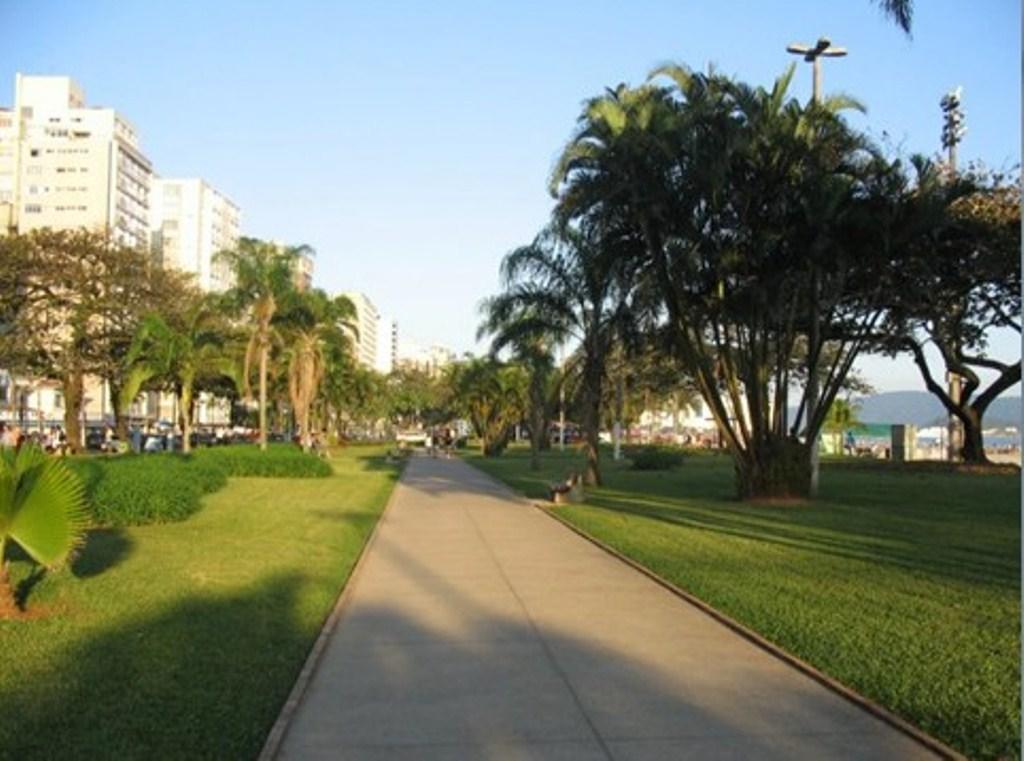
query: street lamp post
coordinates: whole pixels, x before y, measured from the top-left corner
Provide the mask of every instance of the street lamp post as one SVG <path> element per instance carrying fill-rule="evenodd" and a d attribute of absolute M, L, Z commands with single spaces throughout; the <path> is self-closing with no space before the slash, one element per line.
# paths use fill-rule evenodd
<path fill-rule="evenodd" d="M 955 179 L 957 171 L 957 147 L 967 130 L 964 121 L 964 112 L 961 107 L 962 88 L 958 86 L 942 97 L 940 104 L 944 117 L 942 135 L 942 143 L 948 154 L 947 170 L 950 180 Z M 947 457 L 949 461 L 959 460 L 963 445 L 963 427 L 958 418 L 951 414 L 948 419 Z M 959 405 L 962 392 L 962 378 L 958 373 L 951 371 L 948 374 L 948 393 L 953 402 Z"/>
<path fill-rule="evenodd" d="M 798 43 L 794 43 L 787 46 L 786 50 L 793 54 L 803 56 L 804 60 L 812 64 L 813 78 L 813 100 L 816 104 L 821 102 L 821 70 L 820 57 L 842 57 L 847 55 L 847 49 L 833 46 L 828 38 L 822 36 L 813 47 Z"/>
<path fill-rule="evenodd" d="M 820 104 L 822 96 L 821 87 L 821 57 L 842 57 L 848 55 L 845 48 L 833 47 L 828 37 L 821 37 L 813 47 L 798 43 L 787 45 L 787 52 L 803 56 L 804 61 L 812 64 L 813 78 L 813 103 Z M 820 317 L 819 313 L 820 291 L 820 279 L 817 267 L 812 261 L 811 306 L 811 322 L 809 330 L 808 342 L 809 364 L 815 352 L 819 351 L 820 337 Z M 816 413 L 819 400 L 819 385 L 818 362 L 816 356 L 809 368 L 806 393 L 808 427 L 812 417 Z M 810 443 L 810 463 L 811 467 L 810 488 L 810 496 L 816 496 L 818 490 L 819 470 L 819 441 L 816 435 Z"/>

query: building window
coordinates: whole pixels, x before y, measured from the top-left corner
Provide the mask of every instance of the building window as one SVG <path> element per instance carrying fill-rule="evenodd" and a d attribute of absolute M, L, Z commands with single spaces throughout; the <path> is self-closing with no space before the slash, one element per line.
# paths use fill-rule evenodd
<path fill-rule="evenodd" d="M 33 157 L 38 157 L 41 151 L 37 148 L 31 148 L 30 151 L 30 156 Z"/>
<path fill-rule="evenodd" d="M 62 409 L 64 406 L 64 398 L 63 393 L 59 391 L 55 391 L 53 403 L 55 408 Z"/>
<path fill-rule="evenodd" d="M 26 204 L 25 209 L 25 213 L 41 213 L 42 209 L 41 205 L 37 204 Z"/>

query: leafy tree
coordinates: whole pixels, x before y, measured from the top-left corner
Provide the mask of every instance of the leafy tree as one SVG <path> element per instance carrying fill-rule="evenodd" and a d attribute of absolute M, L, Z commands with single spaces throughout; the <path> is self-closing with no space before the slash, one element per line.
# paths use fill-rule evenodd
<path fill-rule="evenodd" d="M 49 567 L 60 566 L 81 542 L 88 520 L 85 508 L 83 485 L 62 460 L 49 457 L 35 446 L 25 446 L 20 449 L 0 448 L 0 618 L 16 615 L 17 611 L 4 550 L 9 541 L 16 543 L 37 563 Z"/>
<path fill-rule="evenodd" d="M 267 448 L 267 391 L 268 365 L 274 338 L 273 321 L 279 302 L 295 289 L 295 267 L 300 256 L 311 254 L 313 250 L 307 246 L 286 247 L 243 236 L 234 250 L 219 252 L 217 259 L 227 263 L 233 272 L 235 285 L 225 295 L 226 302 L 237 310 L 244 311 L 249 317 L 250 340 L 244 359 L 245 396 L 250 396 L 250 369 L 253 363 L 258 363 L 260 449 Z"/>
<path fill-rule="evenodd" d="M 448 417 L 446 391 L 440 379 L 433 377 L 424 370 L 411 367 L 401 367 L 390 374 L 386 381 L 388 417 L 395 426 L 404 427 L 419 425 L 427 425 Z"/>
<path fill-rule="evenodd" d="M 856 103 L 843 97 L 805 105 L 787 96 L 792 67 L 767 91 L 714 74 L 695 74 L 681 67 L 664 67 L 651 76 L 668 76 L 672 87 L 616 88 L 586 104 L 578 129 L 558 163 L 552 182 L 561 218 L 630 227 L 642 240 L 642 272 L 655 284 L 675 353 L 693 376 L 733 455 L 740 497 L 807 495 L 811 490 L 811 451 L 832 400 L 881 315 L 887 263 L 900 237 L 891 215 L 890 165 L 836 115 Z M 790 387 L 802 352 L 809 377 L 823 377 L 820 394 L 812 394 L 806 383 L 793 421 L 788 416 Z M 822 368 L 826 353 L 834 360 Z"/>
<path fill-rule="evenodd" d="M 118 245 L 104 235 L 83 230 L 59 231 L 40 229 L 4 242 L 4 251 L 16 250 L 20 271 L 17 277 L 17 318 L 0 337 L 0 354 L 13 370 L 61 382 L 65 406 L 65 427 L 71 447 L 77 450 L 81 442 L 80 420 L 84 401 L 84 382 L 87 374 L 98 375 L 119 384 L 125 355 L 142 316 L 160 302 L 181 282 L 174 275 L 154 266 L 144 252 Z"/>
<path fill-rule="evenodd" d="M 350 427 L 354 425 L 366 430 L 375 430 L 380 422 L 388 416 L 387 380 L 383 375 L 357 363 L 348 351 L 337 351 L 329 347 L 327 354 L 327 369 L 323 383 L 323 396 L 335 429 L 342 437 L 351 435 Z"/>
<path fill-rule="evenodd" d="M 668 346 L 664 346 L 664 336 L 659 332 L 649 332 L 641 342 L 628 346 L 620 345 L 614 350 L 610 373 L 614 381 L 611 388 L 606 394 L 605 408 L 613 413 L 608 422 L 610 427 L 616 421 L 627 427 L 639 419 L 643 412 L 669 408 L 677 415 L 681 410 L 694 404 L 700 397 L 692 379 Z"/>
<path fill-rule="evenodd" d="M 946 176 L 935 164 L 919 157 L 913 158 L 917 181 L 909 183 L 904 195 L 907 214 L 918 220 L 919 234 L 911 241 L 897 274 L 887 325 L 889 350 L 910 352 L 928 389 L 964 427 L 962 459 L 967 462 L 986 462 L 982 435 L 984 414 L 993 401 L 1021 380 L 1020 355 L 1003 359 L 991 356 L 986 338 L 993 329 L 1009 329 L 1021 334 L 1021 225 L 1019 184 L 1000 175 L 975 169 L 954 179 Z M 956 374 L 961 380 L 959 393 L 953 393 L 941 383 L 943 374 Z M 935 370 L 925 349 L 930 345 L 937 349 L 941 370 Z M 982 373 L 993 374 L 987 384 Z"/>

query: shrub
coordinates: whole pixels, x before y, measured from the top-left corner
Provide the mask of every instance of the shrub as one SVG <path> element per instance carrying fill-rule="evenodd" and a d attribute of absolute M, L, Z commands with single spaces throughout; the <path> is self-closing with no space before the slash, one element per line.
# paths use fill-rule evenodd
<path fill-rule="evenodd" d="M 327 463 L 290 445 L 273 446 L 266 452 L 260 452 L 256 446 L 234 445 L 228 447 L 198 450 L 188 456 L 178 453 L 156 453 L 110 457 L 70 458 L 67 463 L 82 480 L 94 524 L 105 526 L 141 525 L 183 520 L 199 510 L 203 496 L 221 489 L 229 476 L 300 477 L 324 477 L 333 472 Z"/>
<path fill-rule="evenodd" d="M 110 458 L 95 457 L 69 460 L 69 465 L 82 478 L 94 524 L 108 526 L 140 525 L 182 520 L 198 510 L 203 495 L 220 489 L 226 482 L 227 476 L 222 469 L 200 462 L 189 456 L 167 453 L 163 454 L 129 455 Z"/>
<path fill-rule="evenodd" d="M 218 467 L 228 476 L 245 477 L 273 477 L 277 478 L 302 477 L 328 477 L 332 472 L 330 465 L 318 457 L 305 453 L 294 445 L 286 444 L 269 445 L 267 452 L 262 452 L 256 445 L 236 445 L 206 449 L 194 453 L 196 460 Z"/>
<path fill-rule="evenodd" d="M 669 470 L 681 466 L 685 459 L 684 454 L 679 448 L 652 445 L 648 446 L 630 447 L 625 450 L 626 457 L 631 460 L 633 469 L 644 471 Z"/>

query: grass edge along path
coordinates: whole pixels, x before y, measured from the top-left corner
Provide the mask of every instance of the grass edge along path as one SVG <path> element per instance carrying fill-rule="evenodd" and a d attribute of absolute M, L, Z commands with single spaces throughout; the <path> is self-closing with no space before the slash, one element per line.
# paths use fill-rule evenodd
<path fill-rule="evenodd" d="M 385 462 L 383 448 L 352 447 L 333 455 L 334 475 L 326 478 L 238 478 L 204 500 L 203 510 L 180 523 L 94 531 L 84 551 L 72 569 L 33 581 L 32 606 L 46 614 L 32 621 L 0 622 L 0 649 L 5 663 L 0 675 L 0 756 L 24 759 L 74 756 L 132 758 L 255 758 L 398 480 L 399 468 Z"/>
<path fill-rule="evenodd" d="M 728 459 L 693 457 L 675 472 L 637 473 L 625 463 L 606 462 L 606 486 L 588 492 L 587 504 L 556 508 L 558 518 L 601 542 L 952 747 L 978 758 L 1018 757 L 1020 722 L 1019 478 L 996 476 L 826 470 L 821 501 L 800 507 L 751 506 L 734 501 Z M 573 455 L 547 454 L 540 473 L 529 472 L 526 454 L 513 450 L 506 457 L 490 460 L 470 455 L 469 461 L 530 498 L 543 497 L 544 486 L 577 466 Z"/>

